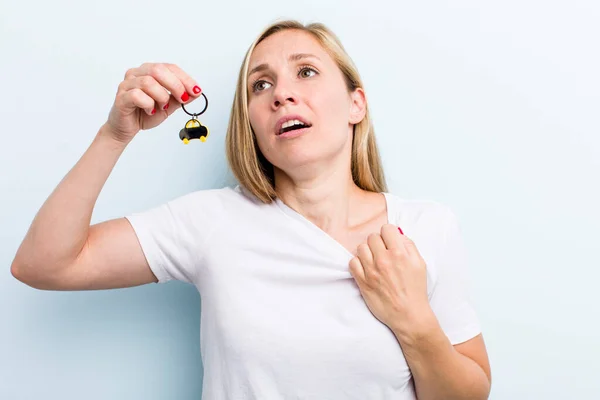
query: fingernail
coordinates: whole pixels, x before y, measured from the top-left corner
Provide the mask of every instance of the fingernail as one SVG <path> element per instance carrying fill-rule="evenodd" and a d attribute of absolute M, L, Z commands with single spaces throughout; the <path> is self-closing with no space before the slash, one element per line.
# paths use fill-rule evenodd
<path fill-rule="evenodd" d="M 167 110 L 169 108 L 169 104 L 167 103 L 163 108 L 163 110 Z"/>
<path fill-rule="evenodd" d="M 194 85 L 193 90 L 195 94 L 199 94 L 201 92 L 201 88 L 199 86 L 195 86 Z"/>
<path fill-rule="evenodd" d="M 151 112 L 152 115 L 154 115 L 156 111 L 155 107 Z"/>
<path fill-rule="evenodd" d="M 403 234 L 403 232 L 401 228 L 399 226 L 398 229 L 401 234 Z"/>
<path fill-rule="evenodd" d="M 181 100 L 184 101 L 184 102 L 189 100 L 189 94 L 186 92 L 184 92 L 181 97 Z"/>

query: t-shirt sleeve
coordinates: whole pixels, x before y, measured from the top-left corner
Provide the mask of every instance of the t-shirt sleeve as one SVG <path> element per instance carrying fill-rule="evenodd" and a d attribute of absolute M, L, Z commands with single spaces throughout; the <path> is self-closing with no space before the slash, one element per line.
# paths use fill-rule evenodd
<path fill-rule="evenodd" d="M 436 260 L 436 279 L 430 300 L 430 304 L 443 330 L 453 345 L 464 342 L 478 335 L 481 331 L 480 323 L 472 302 L 470 290 L 470 281 L 467 251 L 456 215 L 449 207 L 443 206 L 445 217 L 445 228 L 442 240 Z"/>
<path fill-rule="evenodd" d="M 159 283 L 165 283 L 172 280 L 176 280 L 193 284 L 196 280 L 201 262 L 201 257 L 207 226 L 202 229 L 198 229 L 198 222 L 202 223 L 205 221 L 197 221 L 198 217 L 196 210 L 200 207 L 194 200 L 200 193 L 192 193 L 177 198 L 144 211 L 130 214 L 125 217 L 133 227 L 145 256 L 152 271 L 157 278 Z"/>

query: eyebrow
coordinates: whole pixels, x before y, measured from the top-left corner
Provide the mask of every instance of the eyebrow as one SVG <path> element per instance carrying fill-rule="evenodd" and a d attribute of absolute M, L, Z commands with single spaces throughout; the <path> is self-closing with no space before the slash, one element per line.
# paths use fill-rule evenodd
<path fill-rule="evenodd" d="M 290 55 L 288 59 L 291 62 L 296 61 L 307 58 L 314 58 L 320 61 L 319 57 L 313 54 L 307 53 L 296 53 L 291 55 Z M 263 63 L 255 67 L 251 70 L 249 71 L 248 76 L 249 76 L 257 72 L 260 72 L 269 69 L 269 67 L 267 63 Z"/>

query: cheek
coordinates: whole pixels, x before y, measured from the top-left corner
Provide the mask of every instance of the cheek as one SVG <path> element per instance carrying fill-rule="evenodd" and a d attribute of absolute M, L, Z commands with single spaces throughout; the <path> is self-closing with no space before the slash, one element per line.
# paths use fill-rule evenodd
<path fill-rule="evenodd" d="M 254 102 L 252 102 L 248 104 L 248 113 L 251 125 L 254 126 L 255 126 L 258 121 L 258 116 L 257 109 Z"/>
<path fill-rule="evenodd" d="M 260 136 L 262 135 L 266 128 L 265 125 L 266 124 L 265 117 L 265 113 L 260 111 L 259 105 L 255 103 L 250 103 L 248 109 L 250 123 L 254 131 Z"/>
<path fill-rule="evenodd" d="M 334 89 L 323 91 L 320 96 L 316 96 L 313 100 L 313 109 L 320 110 L 325 110 L 327 111 L 321 114 L 322 118 L 328 123 L 337 124 L 341 122 L 341 120 L 347 120 L 349 113 L 349 105 L 347 97 L 336 88 Z"/>
<path fill-rule="evenodd" d="M 260 105 L 255 102 L 249 104 L 248 109 L 250 123 L 256 137 L 257 143 L 263 154 L 269 152 L 269 141 L 267 136 L 267 132 L 269 132 L 267 113 L 261 111 Z"/>

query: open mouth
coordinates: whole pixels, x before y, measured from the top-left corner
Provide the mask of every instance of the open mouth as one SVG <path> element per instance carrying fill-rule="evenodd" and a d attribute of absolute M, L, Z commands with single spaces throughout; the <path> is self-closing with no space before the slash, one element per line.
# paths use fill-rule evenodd
<path fill-rule="evenodd" d="M 285 122 L 278 133 L 278 135 L 288 132 L 304 128 L 307 128 L 313 125 L 307 124 L 306 124 L 298 120 L 292 120 Z"/>

